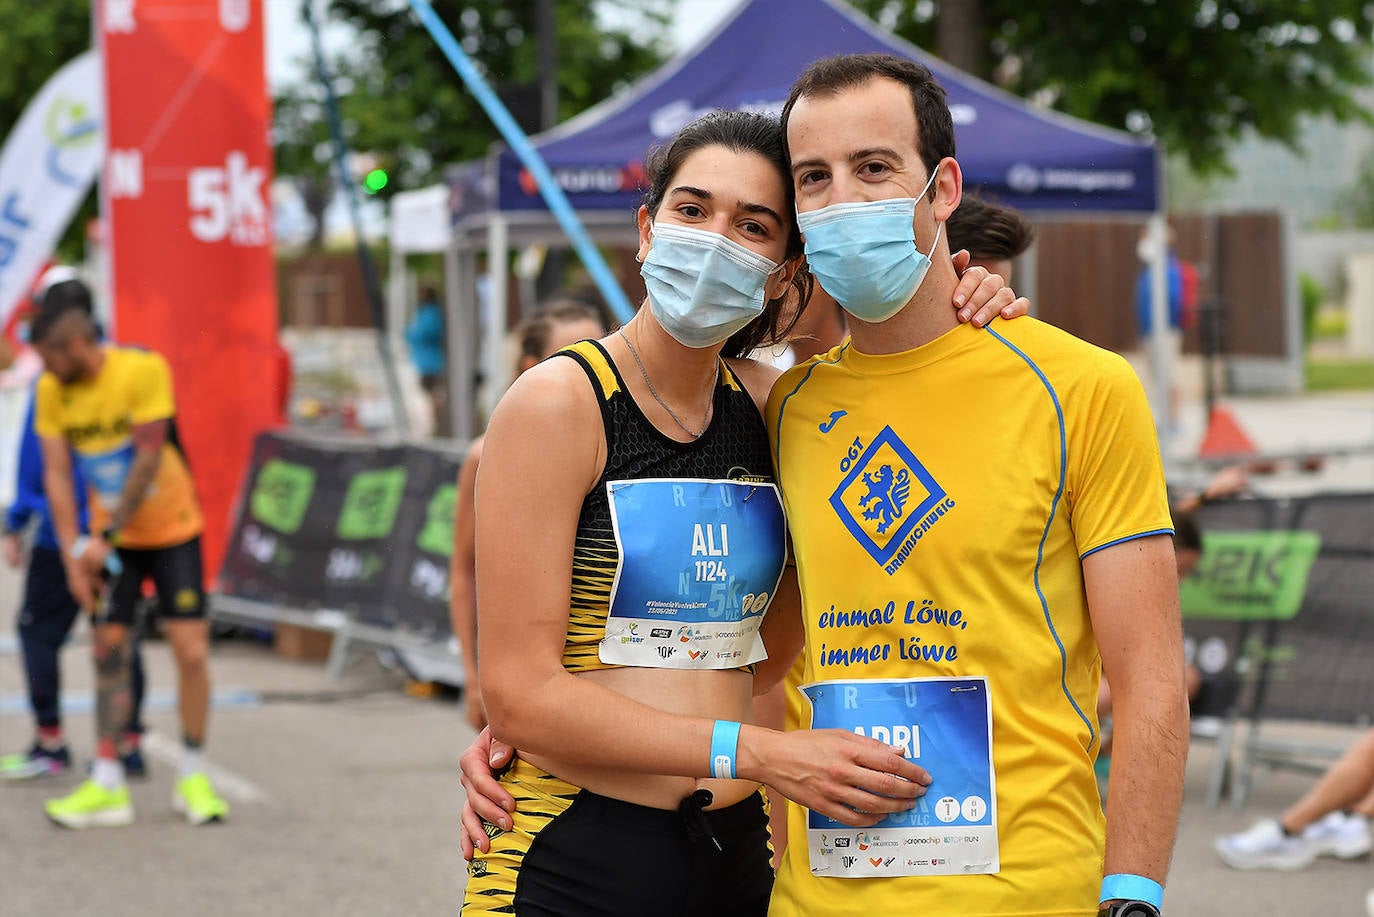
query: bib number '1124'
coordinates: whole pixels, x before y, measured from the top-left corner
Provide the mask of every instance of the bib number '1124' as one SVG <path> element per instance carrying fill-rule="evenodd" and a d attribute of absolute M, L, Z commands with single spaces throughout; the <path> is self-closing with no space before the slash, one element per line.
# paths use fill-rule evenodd
<path fill-rule="evenodd" d="M 599 646 L 599 657 L 605 663 L 646 667 L 720 669 L 736 668 L 767 658 L 758 629 L 781 578 L 785 557 L 785 524 L 779 495 L 773 484 L 707 479 L 645 479 L 608 482 L 608 498 L 620 560 L 611 593 L 605 634 Z"/>

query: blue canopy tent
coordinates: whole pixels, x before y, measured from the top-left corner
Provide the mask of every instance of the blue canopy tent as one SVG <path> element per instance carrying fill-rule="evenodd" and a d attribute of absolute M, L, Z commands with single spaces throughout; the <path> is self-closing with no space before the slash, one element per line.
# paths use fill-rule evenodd
<path fill-rule="evenodd" d="M 633 212 L 640 202 L 644 153 L 694 118 L 712 109 L 743 109 L 778 113 L 796 76 L 815 59 L 839 53 L 886 52 L 916 60 L 930 68 L 946 89 L 956 128 L 958 155 L 966 185 L 1030 213 L 1116 213 L 1151 217 L 1163 239 L 1161 156 L 1153 145 L 1126 134 L 1038 108 L 958 70 L 885 31 L 838 0 L 744 0 L 716 30 L 692 48 L 618 94 L 552 130 L 531 138 L 594 239 L 633 245 Z M 506 302 L 508 252 L 512 245 L 560 242 L 562 234 L 531 179 L 511 152 L 497 145 L 488 160 L 480 210 L 469 194 L 464 214 L 455 213 L 455 245 L 459 251 L 488 250 L 490 270 L 486 299 L 497 304 Z M 484 374 L 499 393 L 506 372 L 502 322 L 486 321 Z M 1163 259 L 1154 288 L 1160 291 L 1155 327 L 1164 327 Z M 475 302 L 455 303 L 459 315 L 471 315 Z"/>
<path fill-rule="evenodd" d="M 1158 204 L 1157 155 L 1154 147 L 1127 134 L 1040 109 L 956 69 L 920 49 L 893 36 L 841 3 L 830 0 L 747 0 L 704 42 L 614 97 L 533 140 L 578 211 L 611 209 L 626 212 L 637 206 L 644 153 L 698 115 L 714 109 L 745 109 L 779 113 L 794 78 L 815 59 L 840 53 L 885 52 L 912 59 L 929 67 L 946 89 L 956 128 L 959 161 L 967 185 L 978 187 L 1007 204 L 1029 212 L 1081 210 L 1152 213 Z M 497 208 L 502 211 L 544 210 L 543 200 L 513 154 L 499 151 Z"/>

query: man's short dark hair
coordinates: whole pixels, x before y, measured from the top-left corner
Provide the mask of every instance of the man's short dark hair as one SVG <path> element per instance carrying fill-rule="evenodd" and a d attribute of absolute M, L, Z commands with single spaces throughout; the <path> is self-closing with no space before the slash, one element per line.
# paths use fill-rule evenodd
<path fill-rule="evenodd" d="M 863 85 L 875 78 L 887 78 L 906 86 L 910 92 L 917 124 L 916 144 L 929 175 L 943 158 L 955 156 L 956 146 L 954 128 L 945 90 L 924 65 L 891 54 L 865 53 L 832 56 L 812 63 L 795 81 L 782 110 L 781 118 L 785 136 L 791 111 L 798 100 L 804 97 L 823 97 Z"/>
<path fill-rule="evenodd" d="M 43 294 L 39 302 L 40 311 L 59 311 L 66 308 L 75 308 L 84 311 L 88 316 L 93 314 L 93 298 L 90 288 L 80 280 L 73 279 L 52 284 Z"/>
<path fill-rule="evenodd" d="M 974 259 L 997 260 L 1011 260 L 1022 254 L 1030 245 L 1034 237 L 1034 227 L 1015 209 L 987 201 L 975 194 L 965 192 L 959 205 L 947 221 L 946 228 L 951 250 L 967 249 Z"/>
<path fill-rule="evenodd" d="M 83 307 L 80 303 L 58 301 L 49 305 L 45 296 L 45 303 L 31 321 L 29 333 L 29 342 L 36 346 L 48 344 L 64 344 L 73 337 L 83 337 L 92 341 L 98 340 L 100 332 L 88 307 Z"/>

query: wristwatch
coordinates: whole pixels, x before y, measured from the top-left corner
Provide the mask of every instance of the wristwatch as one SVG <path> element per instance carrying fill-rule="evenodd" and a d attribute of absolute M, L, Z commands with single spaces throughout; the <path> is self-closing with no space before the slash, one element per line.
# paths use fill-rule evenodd
<path fill-rule="evenodd" d="M 1161 917 L 1161 911 L 1149 902 L 1138 901 L 1120 901 L 1108 904 L 1102 904 L 1098 912 L 1098 917 Z"/>

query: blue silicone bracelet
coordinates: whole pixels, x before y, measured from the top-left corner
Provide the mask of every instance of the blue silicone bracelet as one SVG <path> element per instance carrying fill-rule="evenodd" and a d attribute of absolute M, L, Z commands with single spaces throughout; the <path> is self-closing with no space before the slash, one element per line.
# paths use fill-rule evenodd
<path fill-rule="evenodd" d="M 1163 888 L 1159 883 L 1146 877 L 1133 874 L 1112 874 L 1104 877 L 1101 888 L 1100 903 L 1110 900 L 1143 901 L 1152 905 L 1157 909 L 1162 909 Z"/>
<path fill-rule="evenodd" d="M 736 758 L 741 722 L 716 720 L 713 728 L 710 753 L 710 773 L 717 779 L 736 779 Z"/>

